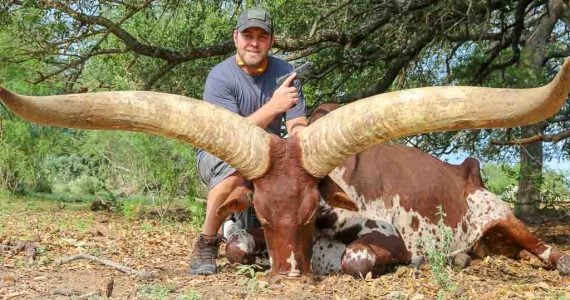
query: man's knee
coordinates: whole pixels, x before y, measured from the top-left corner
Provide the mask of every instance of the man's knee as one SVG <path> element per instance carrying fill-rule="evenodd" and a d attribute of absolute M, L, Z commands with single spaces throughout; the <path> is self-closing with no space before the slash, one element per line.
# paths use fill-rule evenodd
<path fill-rule="evenodd" d="M 236 187 L 245 184 L 245 180 L 243 176 L 237 172 L 233 172 L 235 173 L 231 174 L 227 177 L 221 181 L 227 184 Z"/>
<path fill-rule="evenodd" d="M 218 195 L 223 195 L 227 196 L 230 193 L 236 188 L 241 185 L 245 182 L 244 178 L 237 172 L 221 180 L 214 186 L 210 190 L 208 193 L 208 198 L 216 197 Z"/>

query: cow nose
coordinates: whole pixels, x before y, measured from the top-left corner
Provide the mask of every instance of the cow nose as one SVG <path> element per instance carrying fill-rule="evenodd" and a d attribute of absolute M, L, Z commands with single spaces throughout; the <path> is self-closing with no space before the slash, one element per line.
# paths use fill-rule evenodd
<path fill-rule="evenodd" d="M 299 270 L 294 270 L 290 271 L 287 275 L 289 277 L 300 277 L 301 275 L 301 274 Z"/>

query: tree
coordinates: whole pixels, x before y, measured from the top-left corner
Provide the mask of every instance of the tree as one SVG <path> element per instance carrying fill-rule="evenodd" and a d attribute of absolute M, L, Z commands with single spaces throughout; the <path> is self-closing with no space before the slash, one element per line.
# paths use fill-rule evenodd
<path fill-rule="evenodd" d="M 272 11 L 278 34 L 274 53 L 290 60 L 311 60 L 317 65 L 304 89 L 311 105 L 329 101 L 347 103 L 361 98 L 391 90 L 432 85 L 459 84 L 494 86 L 526 87 L 540 84 L 553 73 L 561 58 L 570 55 L 568 0 L 540 1 L 536 0 L 444 1 L 427 0 L 395 1 L 330 0 L 326 1 L 303 0 L 299 1 L 260 1 Z M 3 59 L 14 62 L 32 61 L 47 68 L 39 69 L 34 82 L 56 81 L 65 83 L 67 91 L 111 89 L 150 89 L 183 94 L 200 99 L 204 79 L 211 66 L 234 52 L 230 35 L 238 13 L 247 5 L 255 5 L 247 1 L 216 1 L 164 0 L 128 1 L 124 0 L 72 1 L 21 1 L 13 0 L 1 6 L 7 31 L 22 42 L 5 49 L 14 55 Z M 557 142 L 570 136 L 566 129 L 568 120 L 567 107 L 564 112 L 540 126 L 499 130 L 481 130 L 431 134 L 405 139 L 411 144 L 437 155 L 460 150 L 475 154 L 485 159 L 515 159 L 518 155 L 515 147 L 533 140 Z M 542 148 L 544 158 L 569 153 L 565 143 L 563 150 L 537 145 L 532 155 L 537 158 L 534 169 L 539 170 L 543 159 L 539 152 Z M 522 188 L 520 197 L 524 203 L 537 199 L 538 188 Z M 529 187 L 522 178 L 530 178 L 522 173 L 521 185 Z M 526 58 L 540 54 L 540 60 Z M 528 190 L 528 195 L 523 197 L 522 190 Z"/>
<path fill-rule="evenodd" d="M 518 201 L 515 207 L 515 214 L 520 217 L 529 216 L 533 215 L 537 213 L 537 208 L 534 204 L 540 202 L 539 194 L 543 180 L 542 174 L 543 160 L 543 148 L 542 141 L 538 140 L 531 143 L 521 145 L 520 154 L 521 172 L 517 197 Z M 563 1 L 555 0 L 547 1 L 548 9 L 540 18 L 536 26 L 527 40 L 524 48 L 523 63 L 527 65 L 532 74 L 540 74 L 546 60 L 548 46 L 548 42 L 551 36 L 555 26 L 564 11 L 566 5 Z M 538 124 L 525 126 L 521 130 L 521 137 L 526 138 L 543 135 L 545 128 L 549 125 L 545 121 Z"/>

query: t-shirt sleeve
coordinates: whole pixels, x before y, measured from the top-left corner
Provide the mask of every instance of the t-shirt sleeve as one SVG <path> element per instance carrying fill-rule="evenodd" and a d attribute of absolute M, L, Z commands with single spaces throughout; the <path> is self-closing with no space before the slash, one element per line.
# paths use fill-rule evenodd
<path fill-rule="evenodd" d="M 236 97 L 232 91 L 232 87 L 230 83 L 228 83 L 228 78 L 224 79 L 223 74 L 218 69 L 214 68 L 207 77 L 204 90 L 203 97 L 204 101 L 211 103 L 218 106 L 223 107 L 235 113 L 239 114 L 239 109 Z"/>

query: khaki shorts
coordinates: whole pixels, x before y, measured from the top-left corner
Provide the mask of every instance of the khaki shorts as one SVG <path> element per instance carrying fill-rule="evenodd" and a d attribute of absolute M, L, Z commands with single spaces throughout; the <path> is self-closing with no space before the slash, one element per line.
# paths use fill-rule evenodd
<path fill-rule="evenodd" d="M 211 190 L 220 182 L 237 171 L 237 170 L 217 157 L 205 151 L 196 157 L 196 163 L 199 174 L 202 181 L 208 188 L 208 190 Z M 253 207 L 249 207 L 245 211 L 234 213 L 230 220 L 235 225 L 237 229 L 249 229 L 262 227 L 255 215 Z M 251 188 L 253 188 L 250 182 L 245 182 Z"/>
<path fill-rule="evenodd" d="M 208 190 L 211 190 L 220 182 L 237 171 L 237 170 L 228 164 L 217 157 L 205 151 L 200 154 L 202 155 L 197 155 L 196 160 L 196 164 L 199 175 L 202 181 L 208 188 Z"/>

